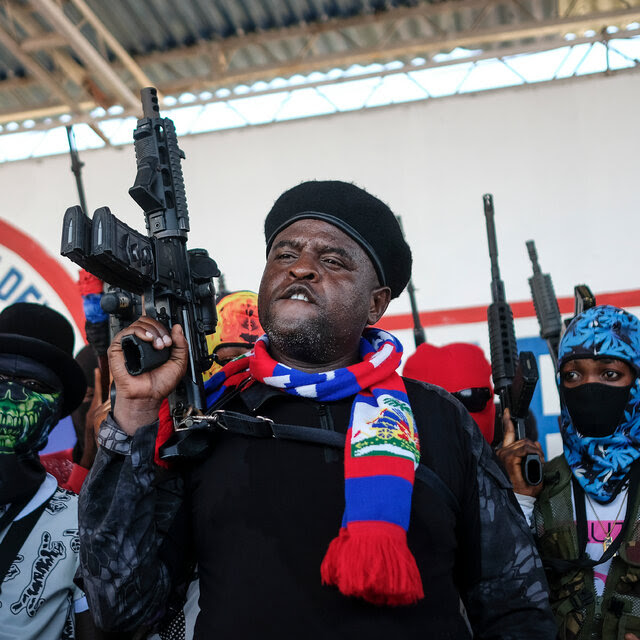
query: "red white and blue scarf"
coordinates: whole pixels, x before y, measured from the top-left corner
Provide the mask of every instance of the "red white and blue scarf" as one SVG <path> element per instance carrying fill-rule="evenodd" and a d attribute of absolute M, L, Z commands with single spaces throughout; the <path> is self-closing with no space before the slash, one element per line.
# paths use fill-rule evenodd
<path fill-rule="evenodd" d="M 276 361 L 268 354 L 268 340 L 265 335 L 257 341 L 254 350 L 228 364 L 206 383 L 207 403 L 210 408 L 228 391 L 252 379 L 280 389 L 289 394 L 328 402 L 354 396 L 345 449 L 345 510 L 339 535 L 332 541 L 321 566 L 322 583 L 337 586 L 343 594 L 360 597 L 375 604 L 396 605 L 411 604 L 424 597 L 421 579 L 415 560 L 407 545 L 406 532 L 409 524 L 414 476 L 420 457 L 418 435 L 402 378 L 396 373 L 402 354 L 402 345 L 393 335 L 379 329 L 367 328 L 360 342 L 361 362 L 344 368 L 318 373 L 301 372 Z"/>

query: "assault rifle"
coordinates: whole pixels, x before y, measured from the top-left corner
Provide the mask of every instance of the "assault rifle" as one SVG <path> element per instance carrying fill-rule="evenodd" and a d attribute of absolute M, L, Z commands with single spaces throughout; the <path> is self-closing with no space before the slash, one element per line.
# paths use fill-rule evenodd
<path fill-rule="evenodd" d="M 525 437 L 525 419 L 528 414 L 530 403 L 539 377 L 536 359 L 532 352 L 522 352 L 518 357 L 512 309 L 506 300 L 504 285 L 500 277 L 492 195 L 486 193 L 483 198 L 491 266 L 491 279 L 492 302 L 488 308 L 488 319 L 492 374 L 495 389 L 499 397 L 501 417 L 507 408 L 515 426 L 516 438 L 521 439 Z M 542 464 L 538 454 L 527 454 L 522 461 L 522 471 L 524 479 L 529 485 L 535 486 L 542 481 Z"/>
<path fill-rule="evenodd" d="M 540 337 L 546 341 L 548 350 L 555 368 L 557 369 L 558 349 L 563 325 L 552 281 L 549 274 L 543 274 L 540 267 L 534 240 L 528 240 L 526 245 L 533 269 L 533 275 L 528 280 L 535 310 L 540 330 Z"/>
<path fill-rule="evenodd" d="M 424 328 L 422 327 L 419 312 L 416 301 L 415 294 L 415 288 L 412 281 L 412 277 L 410 277 L 407 286 L 407 290 L 409 297 L 414 328 L 413 329 L 414 340 L 416 348 L 421 344 L 425 343 L 426 339 Z M 404 230 L 401 218 L 398 214 L 396 217 L 403 235 L 404 237 Z"/>
<path fill-rule="evenodd" d="M 156 88 L 146 88 L 141 91 L 143 115 L 133 134 L 138 173 L 129 193 L 144 211 L 147 236 L 129 227 L 113 215 L 107 206 L 96 210 L 91 221 L 79 206 L 68 208 L 64 216 L 61 253 L 115 288 L 117 307 L 123 303 L 132 315 L 140 312 L 132 295 L 142 296 L 144 312 L 170 328 L 175 324 L 181 324 L 189 347 L 189 370 L 169 399 L 170 410 L 177 429 L 193 423 L 189 416 L 201 414 L 206 408 L 202 374 L 211 364 L 205 336 L 215 330 L 216 322 L 214 277 L 220 275 L 217 266 L 204 249 L 187 249 L 186 245 L 189 228 L 189 220 L 181 164 L 184 153 L 179 149 L 174 125 L 170 118 L 160 118 Z M 138 375 L 159 366 L 169 358 L 169 349 L 157 351 L 151 345 L 130 334 L 121 340 L 126 366 L 130 375 Z M 129 302 L 121 301 L 129 295 Z"/>
<path fill-rule="evenodd" d="M 91 302 L 83 295 L 83 304 L 85 315 L 85 333 L 87 341 L 94 351 L 96 356 L 101 376 L 101 386 L 100 390 L 102 401 L 106 401 L 109 396 L 109 386 L 110 378 L 107 351 L 110 342 L 108 321 L 104 319 L 98 309 L 92 306 Z M 67 125 L 66 130 L 71 162 L 71 170 L 74 175 L 78 194 L 79 203 L 83 210 L 87 209 L 86 200 L 82 176 L 82 168 L 85 164 L 80 159 L 72 125 Z M 84 279 L 81 274 L 81 281 Z"/>

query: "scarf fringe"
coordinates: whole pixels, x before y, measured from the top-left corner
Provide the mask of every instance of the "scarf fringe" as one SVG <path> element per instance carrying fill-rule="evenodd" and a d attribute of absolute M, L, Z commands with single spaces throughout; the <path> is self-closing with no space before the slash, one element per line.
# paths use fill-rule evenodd
<path fill-rule="evenodd" d="M 405 530 L 398 525 L 379 522 L 357 522 L 349 524 L 341 529 L 338 537 L 332 541 L 321 565 L 321 575 L 323 584 L 337 586 L 342 594 L 361 598 L 376 605 L 410 605 L 425 597 L 420 574 L 413 556 L 407 545 Z"/>

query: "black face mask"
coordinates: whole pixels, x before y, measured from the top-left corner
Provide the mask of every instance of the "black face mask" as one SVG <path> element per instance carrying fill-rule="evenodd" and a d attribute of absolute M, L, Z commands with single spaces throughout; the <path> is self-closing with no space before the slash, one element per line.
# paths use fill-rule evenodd
<path fill-rule="evenodd" d="M 619 424 L 629 397 L 630 391 L 633 385 L 620 387 L 599 383 L 590 383 L 571 388 L 561 387 L 562 395 L 573 424 L 580 436 L 587 437 L 603 437 L 611 435 Z"/>

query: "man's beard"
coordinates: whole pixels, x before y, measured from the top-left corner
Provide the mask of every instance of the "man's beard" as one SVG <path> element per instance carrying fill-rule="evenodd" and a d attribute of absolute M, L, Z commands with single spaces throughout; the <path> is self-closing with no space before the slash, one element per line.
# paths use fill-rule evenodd
<path fill-rule="evenodd" d="M 328 321 L 321 314 L 315 317 L 297 321 L 295 325 L 284 326 L 276 321 L 270 316 L 266 317 L 262 324 L 271 346 L 280 353 L 293 360 L 311 364 L 322 364 L 330 362 L 341 356 L 337 338 Z"/>

